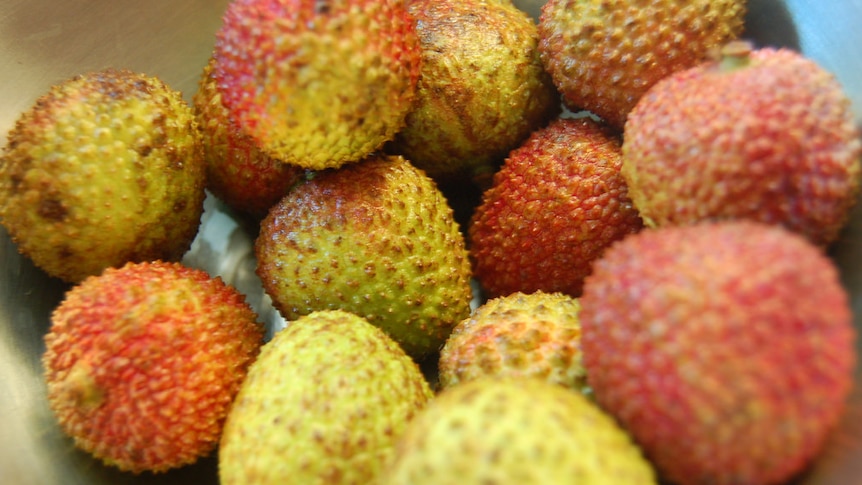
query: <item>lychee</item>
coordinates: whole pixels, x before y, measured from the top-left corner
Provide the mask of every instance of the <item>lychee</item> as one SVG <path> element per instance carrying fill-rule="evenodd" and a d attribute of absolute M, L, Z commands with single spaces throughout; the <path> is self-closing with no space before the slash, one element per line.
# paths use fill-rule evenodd
<path fill-rule="evenodd" d="M 414 357 L 429 355 L 439 350 L 455 324 L 468 316 L 473 295 L 470 283 L 471 270 L 464 237 L 445 198 L 431 178 L 400 156 L 374 155 L 360 162 L 318 173 L 310 180 L 296 187 L 274 206 L 263 221 L 255 245 L 259 273 L 264 288 L 283 317 L 288 321 L 317 310 L 341 309 L 358 315 L 383 329 Z"/>
<path fill-rule="evenodd" d="M 537 378 L 486 377 L 459 384 L 444 390 L 411 420 L 397 443 L 394 457 L 377 482 L 381 485 L 417 485 L 446 484 L 473 485 L 545 485 L 549 484 L 610 485 L 653 485 L 657 483 L 653 468 L 627 433 L 610 416 L 581 394 Z"/>
<path fill-rule="evenodd" d="M 647 89 L 661 79 L 674 72 L 691 67 L 705 60 L 710 50 L 737 38 L 743 31 L 746 0 L 549 0 L 542 8 L 538 25 L 541 60 L 561 93 L 565 104 L 573 111 L 588 110 L 616 128 L 622 128 L 628 113 Z"/>
<path fill-rule="evenodd" d="M 618 132 L 587 117 L 577 119 L 561 118 L 534 133 L 519 147 L 512 151 L 502 167 L 494 176 L 492 186 L 484 192 L 481 203 L 474 212 L 469 228 L 470 255 L 474 265 L 474 275 L 489 298 L 516 292 L 559 292 L 576 297 L 580 295 L 584 277 L 590 273 L 592 261 L 612 242 L 641 229 L 642 222 L 628 195 L 628 190 L 621 173 L 621 142 Z"/>
<path fill-rule="evenodd" d="M 803 237 L 778 226 L 751 221 L 723 221 L 643 230 L 616 243 L 595 263 L 580 300 L 583 360 L 595 400 L 629 431 L 661 473 L 674 484 L 781 484 L 798 473 L 816 456 L 841 415 L 852 384 L 856 359 L 851 309 L 835 267 L 822 250 Z"/>
<path fill-rule="evenodd" d="M 360 317 L 340 310 L 314 312 L 299 318 L 277 333 L 263 348 L 259 357 L 252 366 L 226 422 L 219 452 L 219 479 L 225 485 L 298 483 L 303 484 L 372 484 L 394 452 L 394 444 L 411 420 L 433 396 L 428 383 L 416 364 L 401 347 L 381 330 Z"/>
<path fill-rule="evenodd" d="M 417 98 L 414 107 L 407 116 L 405 126 L 396 136 L 390 150 L 402 155 L 437 181 L 462 178 L 474 179 L 481 184 L 495 171 L 504 157 L 534 130 L 544 125 L 561 111 L 559 96 L 540 60 L 537 48 L 538 38 L 535 22 L 510 2 L 479 0 L 413 0 L 408 3 L 410 12 L 416 19 L 422 59 Z"/>
<path fill-rule="evenodd" d="M 202 271 L 173 263 L 159 262 L 131 263 L 88 278 L 70 290 L 52 315 L 52 326 L 45 338 L 46 348 L 43 361 L 49 403 L 63 431 L 73 438 L 76 445 L 107 464 L 129 472 L 161 472 L 192 463 L 214 450 L 221 436 L 223 423 L 249 367 L 263 342 L 263 329 L 240 292 Z"/>
<path fill-rule="evenodd" d="M 333 168 L 362 159 L 394 136 L 402 127 L 415 97 L 420 61 L 419 43 L 414 22 L 402 0 L 235 0 L 228 5 L 215 43 L 215 76 L 225 105 L 242 130 L 254 139 L 270 155 L 285 162 L 311 169 Z"/>
<path fill-rule="evenodd" d="M 580 328 L 578 318 L 579 304 L 576 299 L 559 293 L 536 292 L 528 294 L 517 292 L 506 296 L 492 299 L 481 304 L 472 315 L 455 326 L 440 353 L 439 364 L 439 382 L 442 389 L 486 376 L 526 376 L 538 378 L 579 391 L 586 391 L 586 378 L 581 359 Z"/>
<path fill-rule="evenodd" d="M 203 70 L 192 105 L 201 134 L 207 171 L 207 188 L 217 197 L 243 217 L 249 217 L 255 222 L 259 222 L 273 205 L 293 186 L 305 176 L 305 170 L 298 166 L 285 163 L 266 154 L 251 137 L 243 132 L 223 104 L 213 72 L 214 62 L 212 57 Z"/>
<path fill-rule="evenodd" d="M 626 122 L 622 172 L 628 184 L 630 196 L 646 223 L 651 226 L 686 224 L 702 220 L 746 218 L 781 225 L 804 235 L 817 244 L 829 244 L 837 238 L 855 204 L 860 184 L 860 157 L 862 146 L 849 99 L 834 75 L 794 50 L 768 48 L 754 49 L 747 43 L 735 42 L 723 49 L 721 58 L 675 74 L 659 82 L 640 101 Z"/>
<path fill-rule="evenodd" d="M 203 209 L 205 173 L 201 142 L 192 111 L 180 94 L 155 77 L 124 70 L 108 69 L 76 76 L 55 85 L 21 116 L 8 136 L 8 143 L 0 157 L 0 219 L 23 254 L 52 276 L 74 283 L 130 261 L 180 260 L 197 234 Z"/>

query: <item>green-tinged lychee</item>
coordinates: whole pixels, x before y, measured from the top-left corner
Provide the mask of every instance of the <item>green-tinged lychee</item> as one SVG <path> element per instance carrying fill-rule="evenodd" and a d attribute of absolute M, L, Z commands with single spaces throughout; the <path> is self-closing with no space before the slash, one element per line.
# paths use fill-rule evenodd
<path fill-rule="evenodd" d="M 705 60 L 711 50 L 737 38 L 742 33 L 747 1 L 743 0 L 550 0 L 542 8 L 538 26 L 540 58 L 563 97 L 564 103 L 572 110 L 588 110 L 614 126 L 622 128 L 628 113 L 647 89 L 661 79 L 674 72 L 691 67 Z"/>
<path fill-rule="evenodd" d="M 70 282 L 78 282 L 109 267 L 118 267 L 130 261 L 179 260 L 188 249 L 198 230 L 203 209 L 205 174 L 201 143 L 191 109 L 179 93 L 155 78 L 124 70 L 108 69 L 77 76 L 55 85 L 20 116 L 0 157 L 0 219 L 20 251 L 49 274 Z"/>
<path fill-rule="evenodd" d="M 239 291 L 197 269 L 159 261 L 150 263 L 130 263 L 120 268 L 110 268 L 70 289 L 52 315 L 52 326 L 45 338 L 46 348 L 42 358 L 49 402 L 62 430 L 74 439 L 76 445 L 107 464 L 129 472 L 159 472 L 193 463 L 211 452 L 219 442 L 224 421 L 249 367 L 263 343 L 263 328 Z"/>
<path fill-rule="evenodd" d="M 586 375 L 581 361 L 580 328 L 578 319 L 579 303 L 576 299 L 559 293 L 538 292 L 527 294 L 519 292 L 486 301 L 468 318 L 456 325 L 441 351 L 439 361 L 439 383 L 444 389 L 460 383 L 486 376 L 526 376 L 539 378 L 579 391 L 586 391 Z"/>
<path fill-rule="evenodd" d="M 242 216 L 249 216 L 256 222 L 263 218 L 271 207 L 283 197 L 291 187 L 300 181 L 305 172 L 301 167 L 285 163 L 264 153 L 254 140 L 242 131 L 224 106 L 213 73 L 214 61 L 212 57 L 204 69 L 196 92 L 193 98 L 193 109 L 201 132 L 207 171 L 207 189 Z"/>
<path fill-rule="evenodd" d="M 215 75 L 225 105 L 240 127 L 268 153 L 285 162 L 312 169 L 332 168 L 362 159 L 390 139 L 403 127 L 406 114 L 412 107 L 419 73 L 420 49 L 414 20 L 409 16 L 405 2 L 397 0 L 236 0 L 228 5 L 215 44 Z"/>
<path fill-rule="evenodd" d="M 545 124 L 561 110 L 559 97 L 539 58 L 537 47 L 538 39 L 535 22 L 509 2 L 478 0 L 414 0 L 409 2 L 409 11 L 417 20 L 417 30 L 421 43 L 422 61 L 416 106 L 407 116 L 406 126 L 398 134 L 392 148 L 437 180 L 465 177 L 483 179 L 493 172 L 509 151 L 518 145 L 535 129 Z"/>
<path fill-rule="evenodd" d="M 219 452 L 219 478 L 223 485 L 300 483 L 309 485 L 372 484 L 393 453 L 395 440 L 401 435 L 413 416 L 423 408 L 433 395 L 428 383 L 414 361 L 384 332 L 356 315 L 338 310 L 312 312 L 292 322 L 264 346 L 259 357 L 252 366 L 226 422 Z"/>
<path fill-rule="evenodd" d="M 616 131 L 589 118 L 561 118 L 533 133 L 529 139 L 511 153 L 494 177 L 492 186 L 483 194 L 482 201 L 473 214 L 469 230 L 470 255 L 474 264 L 474 274 L 488 296 L 493 297 L 518 292 L 560 292 L 576 297 L 580 295 L 584 277 L 590 273 L 592 261 L 612 242 L 641 229 L 642 222 L 627 194 L 627 188 L 621 173 L 621 139 Z"/>
<path fill-rule="evenodd" d="M 587 278 L 581 302 L 582 353 L 588 380 L 597 402 L 631 433 L 664 477 L 678 484 L 782 484 L 802 470 L 816 456 L 841 415 L 852 384 L 856 359 L 851 309 L 835 267 L 818 246 L 783 227 L 750 221 L 726 221 L 647 229 L 614 244 L 594 266 L 594 273 Z"/>
<path fill-rule="evenodd" d="M 657 483 L 653 468 L 625 431 L 607 414 L 581 394 L 537 378 L 503 378 L 485 377 L 456 385 L 443 391 L 412 420 L 397 443 L 394 458 L 377 483 L 381 485 L 423 485 L 427 484 L 494 485 L 648 485 Z"/>
<path fill-rule="evenodd" d="M 769 48 L 753 49 L 747 43 L 735 42 L 723 49 L 721 58 L 675 74 L 656 84 L 633 110 L 625 129 L 623 173 L 632 199 L 648 226 L 687 224 L 706 219 L 751 219 L 783 226 L 804 235 L 819 245 L 833 243 L 846 223 L 859 191 L 862 146 L 849 99 L 833 74 L 795 51 Z"/>
<path fill-rule="evenodd" d="M 455 324 L 469 316 L 472 297 L 469 262 L 464 238 L 453 216 L 452 210 L 433 180 L 400 156 L 374 155 L 366 160 L 317 174 L 313 179 L 295 188 L 274 207 L 263 221 L 255 247 L 259 274 L 265 289 L 284 318 L 291 320 L 316 310 L 341 309 L 357 314 L 383 329 L 416 358 L 438 351 Z"/>

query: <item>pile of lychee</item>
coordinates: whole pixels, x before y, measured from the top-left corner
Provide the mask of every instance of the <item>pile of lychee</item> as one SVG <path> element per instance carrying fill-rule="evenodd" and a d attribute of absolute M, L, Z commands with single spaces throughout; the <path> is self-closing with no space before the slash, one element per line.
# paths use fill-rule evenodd
<path fill-rule="evenodd" d="M 814 462 L 845 410 L 857 361 L 852 311 L 828 247 L 841 237 L 859 193 L 862 146 L 851 103 L 833 75 L 797 52 L 745 42 L 745 0 L 549 0 L 536 21 L 507 0 L 235 0 L 229 4 L 191 103 L 158 79 L 120 69 L 89 73 L 57 84 L 20 117 L 0 158 L 0 220 L 24 256 L 71 286 L 53 315 L 43 360 L 50 407 L 70 440 L 106 464 L 133 473 L 166 472 L 216 452 L 221 483 L 380 484 L 780 484 L 802 476 Z M 224 202 L 255 238 L 256 274 L 285 323 L 269 341 L 259 317 L 239 290 L 217 277 L 178 262 L 197 234 L 206 193 Z"/>

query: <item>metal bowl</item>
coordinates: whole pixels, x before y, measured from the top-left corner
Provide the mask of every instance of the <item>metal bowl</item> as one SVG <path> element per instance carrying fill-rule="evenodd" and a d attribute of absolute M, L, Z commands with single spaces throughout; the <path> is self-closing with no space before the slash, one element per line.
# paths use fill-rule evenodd
<path fill-rule="evenodd" d="M 123 67 L 159 77 L 190 100 L 211 50 L 228 0 L 151 0 L 147 2 L 114 2 L 106 0 L 0 0 L 0 132 L 4 137 L 20 114 L 53 84 L 77 74 L 107 67 Z M 107 467 L 80 450 L 59 429 L 46 403 L 40 360 L 44 348 L 43 337 L 48 330 L 50 313 L 70 286 L 48 276 L 19 254 L 6 232 L 0 226 L 0 484 L 123 484 L 218 483 L 216 457 L 210 456 L 193 465 L 163 474 L 132 475 Z M 786 46 L 800 51 L 836 75 L 853 101 L 858 120 L 862 122 L 862 58 L 855 49 L 862 45 L 862 0 L 823 2 L 796 0 L 750 0 L 745 36 L 759 45 Z M 213 197 L 208 198 L 201 231 L 185 261 L 220 276 L 241 289 L 273 329 L 280 323 L 254 274 L 250 236 Z M 795 483 L 848 485 L 862 483 L 862 393 L 855 392 L 840 428 L 835 432 L 821 458 Z M 850 294 L 857 328 L 862 329 L 862 203 L 839 240 L 830 249 Z M 516 4 L 536 18 L 543 2 L 539 0 L 515 0 Z M 857 387 L 862 389 L 862 375 L 857 371 Z"/>

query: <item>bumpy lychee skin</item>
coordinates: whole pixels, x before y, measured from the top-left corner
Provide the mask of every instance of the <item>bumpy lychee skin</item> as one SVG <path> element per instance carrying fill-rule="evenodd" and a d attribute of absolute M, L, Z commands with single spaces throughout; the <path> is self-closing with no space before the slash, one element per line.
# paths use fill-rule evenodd
<path fill-rule="evenodd" d="M 207 188 L 231 208 L 258 221 L 264 217 L 268 211 L 287 191 L 304 177 L 305 171 L 301 167 L 285 163 L 264 153 L 254 140 L 242 131 L 223 104 L 213 71 L 215 61 L 212 57 L 204 69 L 196 92 L 193 98 L 193 109 L 201 132 L 207 171 Z"/>
<path fill-rule="evenodd" d="M 542 61 L 562 95 L 565 104 L 572 110 L 589 110 L 613 126 L 622 128 L 628 113 L 649 87 L 673 72 L 691 67 L 705 60 L 709 51 L 737 38 L 742 33 L 746 8 L 746 0 L 550 0 L 542 8 L 538 28 L 540 42 L 538 47 Z"/>
<path fill-rule="evenodd" d="M 381 327 L 415 357 L 437 352 L 456 323 L 469 316 L 472 291 L 470 284 L 470 266 L 464 238 L 454 219 L 452 210 L 433 180 L 400 156 L 374 155 L 368 159 L 333 170 L 318 173 L 312 180 L 294 189 L 274 207 L 263 221 L 255 246 L 259 274 L 265 289 L 284 318 L 290 320 L 317 310 L 340 309 L 352 312 Z"/>
<path fill-rule="evenodd" d="M 792 50 L 766 48 L 753 50 L 745 43 L 732 43 L 724 50 L 722 58 L 676 74 L 658 83 L 634 108 L 625 129 L 623 174 L 629 184 L 630 194 L 646 223 L 651 226 L 686 224 L 705 219 L 725 219 L 746 218 L 784 226 L 805 235 L 818 244 L 829 244 L 839 236 L 859 191 L 862 148 L 849 99 L 833 75 Z"/>
<path fill-rule="evenodd" d="M 581 359 L 580 328 L 578 317 L 579 303 L 576 299 L 559 293 L 536 292 L 528 294 L 517 292 L 506 296 L 489 300 L 480 305 L 472 315 L 455 326 L 440 353 L 439 364 L 439 384 L 444 389 L 463 382 L 489 376 L 535 377 L 579 391 L 586 391 L 586 378 Z"/>
<path fill-rule="evenodd" d="M 586 281 L 580 312 L 584 366 L 596 400 L 629 430 L 662 474 L 676 484 L 781 484 L 800 471 L 815 457 L 845 407 L 856 360 L 851 312 L 835 266 L 816 245 L 782 227 L 749 221 L 727 221 L 645 230 L 614 244 L 594 266 L 594 272 Z"/>
<path fill-rule="evenodd" d="M 483 194 L 482 202 L 473 215 L 469 228 L 470 250 L 475 275 L 489 298 L 519 291 L 529 293 L 536 291 L 561 292 L 576 297 L 580 295 L 584 277 L 590 273 L 592 261 L 612 242 L 641 229 L 642 222 L 627 194 L 627 187 L 620 173 L 622 163 L 619 136 L 615 131 L 589 118 L 573 119 L 561 118 L 533 134 L 523 145 L 512 151 L 501 169 L 495 174 L 492 186 Z"/>
<path fill-rule="evenodd" d="M 0 218 L 21 252 L 50 275 L 76 283 L 109 267 L 120 266 L 129 261 L 177 260 L 187 251 L 199 227 L 203 207 L 205 174 L 201 143 L 191 110 L 180 94 L 156 78 L 124 70 L 109 69 L 77 76 L 55 85 L 21 116 L 8 136 L 8 142 L 0 158 Z"/>
<path fill-rule="evenodd" d="M 381 485 L 414 485 L 447 484 L 480 485 L 492 483 L 498 485 L 579 484 L 588 485 L 648 485 L 657 483 L 654 470 L 627 433 L 608 415 L 583 395 L 537 378 L 523 377 L 519 378 L 485 377 L 456 385 L 443 391 L 414 417 L 397 443 L 394 458 L 377 483 Z"/>
<path fill-rule="evenodd" d="M 211 452 L 219 441 L 224 421 L 248 368 L 262 345 L 263 329 L 239 292 L 200 270 L 161 261 L 150 263 L 131 263 L 86 279 L 70 290 L 54 312 L 43 358 L 49 403 L 63 431 L 72 437 L 76 445 L 106 463 L 129 472 L 160 472 L 192 463 Z"/>
<path fill-rule="evenodd" d="M 416 106 L 407 116 L 406 126 L 398 134 L 391 148 L 395 153 L 399 153 L 437 180 L 465 177 L 483 180 L 496 169 L 504 157 L 534 130 L 544 125 L 561 111 L 559 96 L 538 55 L 538 36 L 534 21 L 510 2 L 478 0 L 414 0 L 409 3 L 409 11 L 417 20 L 417 29 L 421 44 L 422 61 Z"/>
<path fill-rule="evenodd" d="M 414 21 L 408 14 L 404 2 L 396 0 L 237 0 L 228 5 L 215 45 L 215 74 L 226 106 L 242 128 L 269 154 L 285 162 L 311 169 L 333 168 L 361 159 L 390 139 L 402 128 L 415 96 L 420 61 L 419 44 Z"/>
<path fill-rule="evenodd" d="M 259 357 L 252 366 L 226 422 L 219 452 L 219 479 L 225 485 L 300 483 L 305 484 L 372 484 L 394 451 L 394 444 L 411 420 L 434 395 L 415 362 L 386 334 L 360 317 L 342 310 L 313 312 L 292 322 L 264 346 Z"/>

